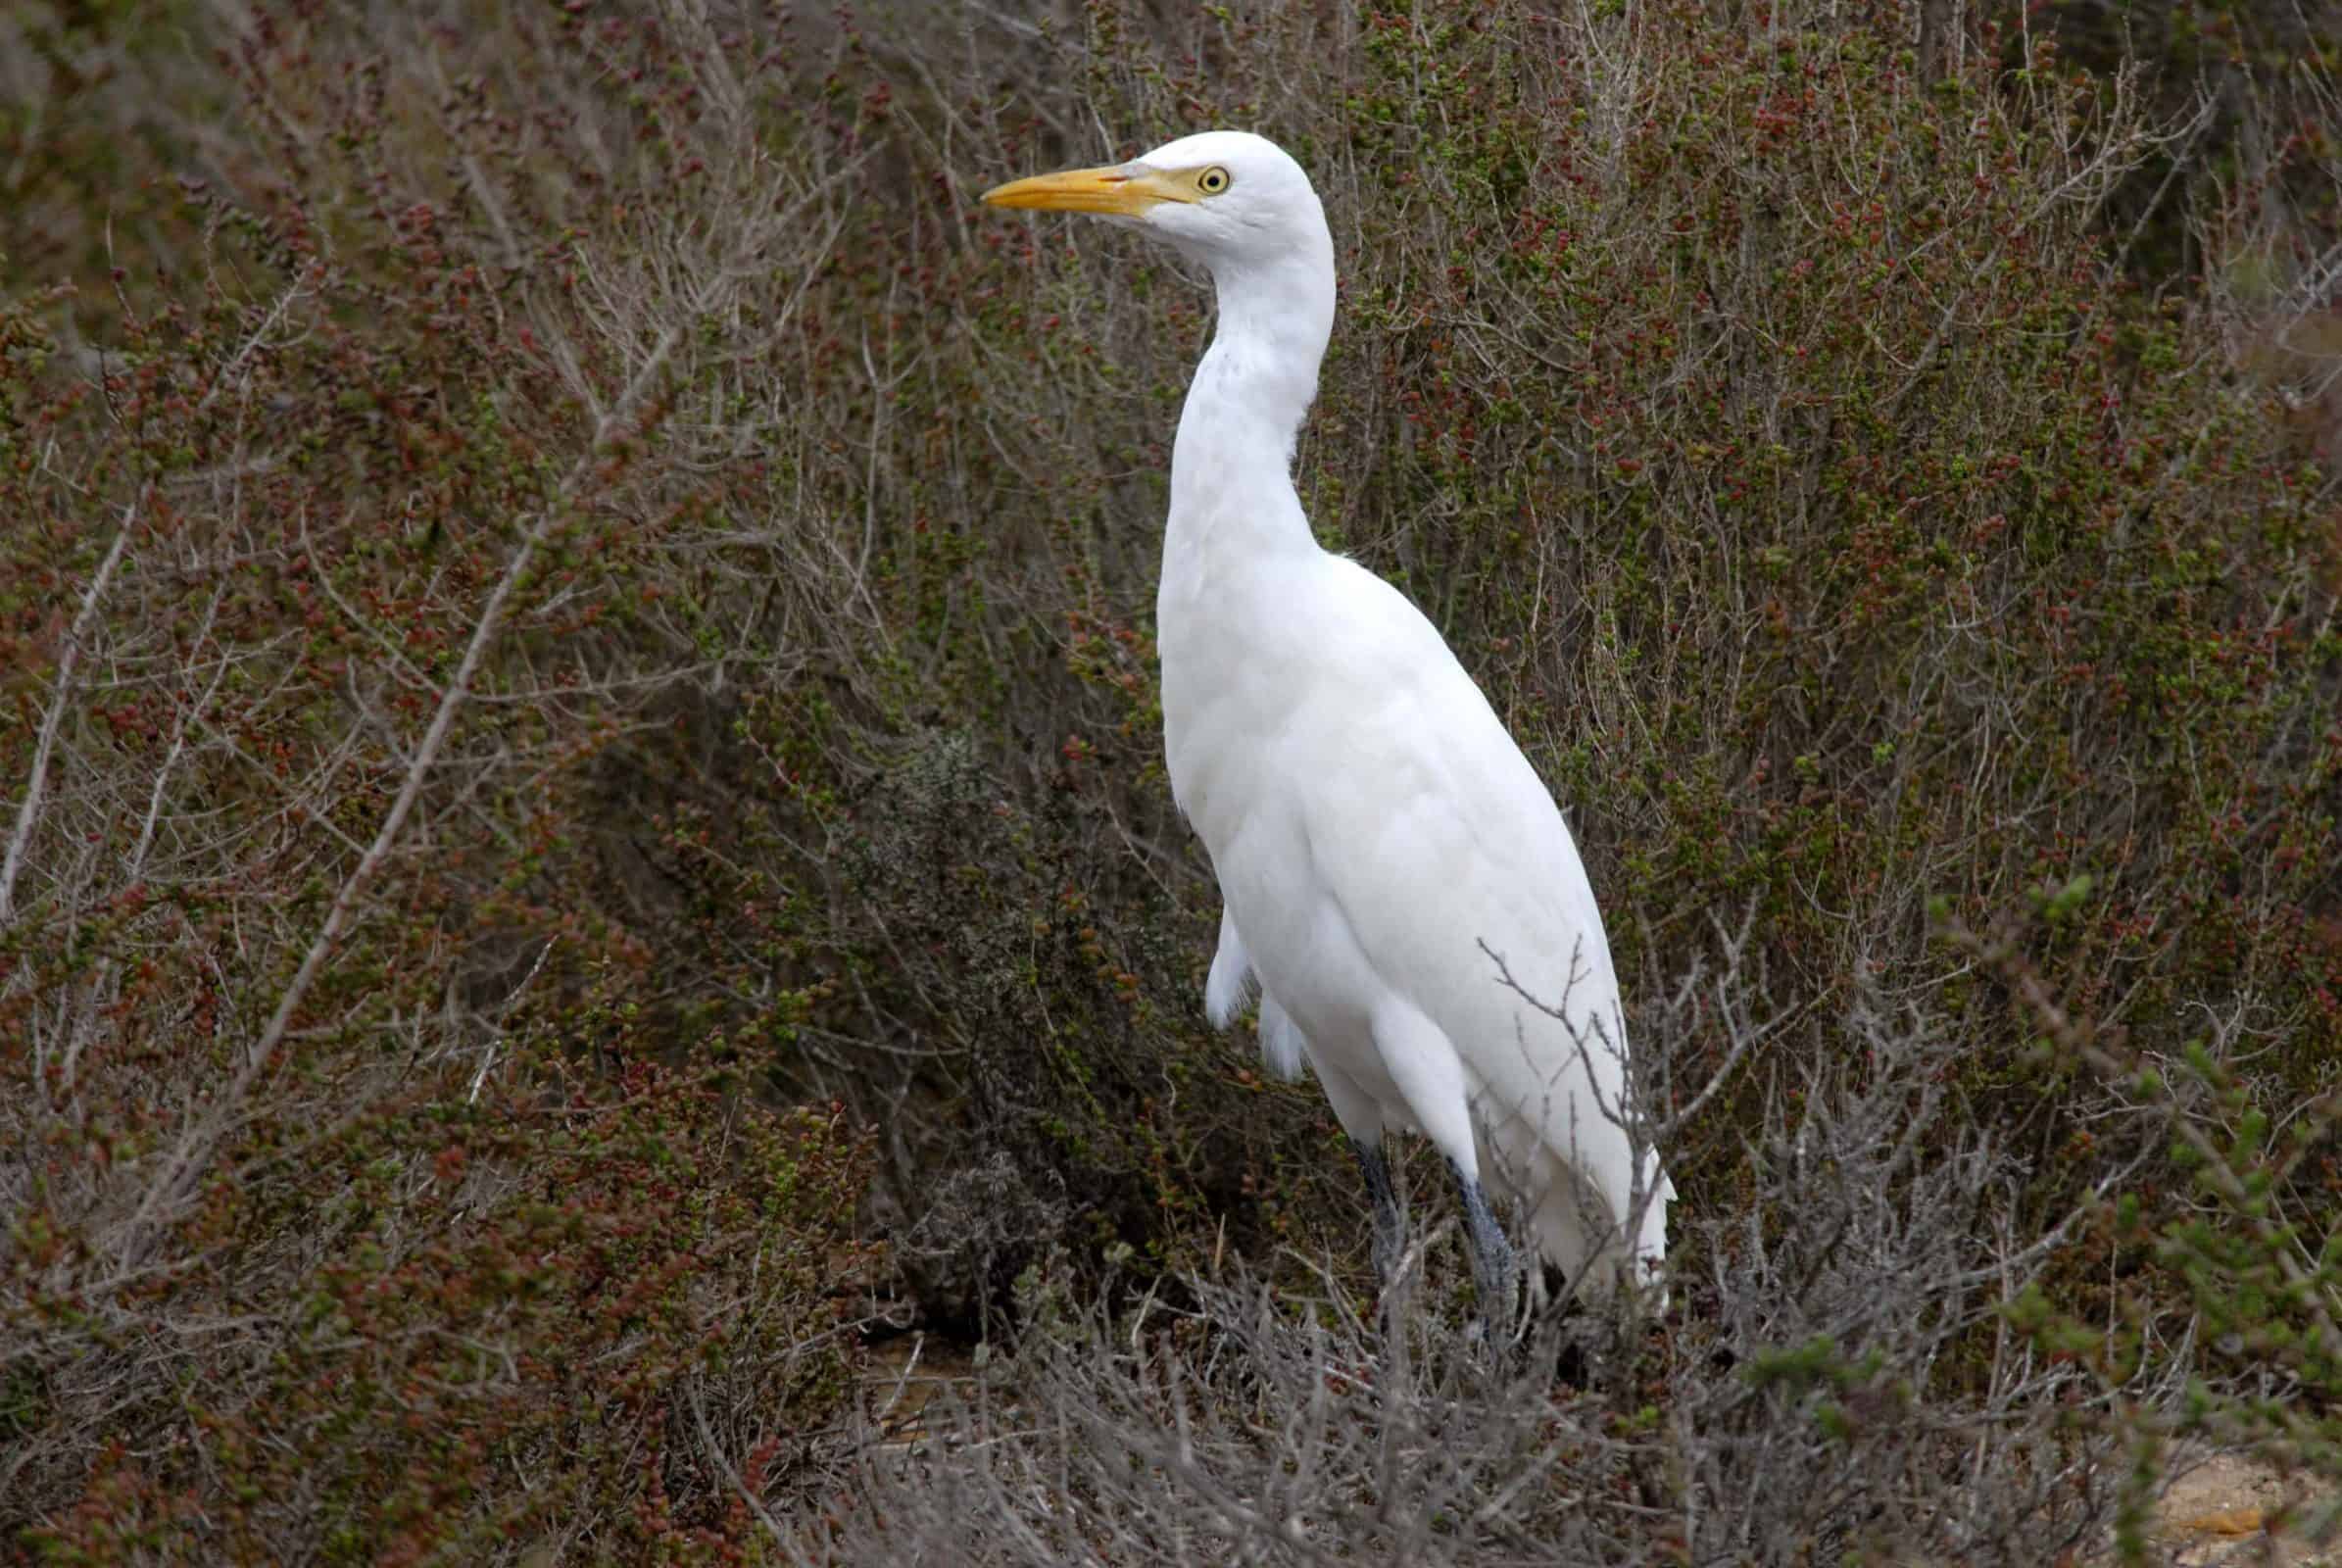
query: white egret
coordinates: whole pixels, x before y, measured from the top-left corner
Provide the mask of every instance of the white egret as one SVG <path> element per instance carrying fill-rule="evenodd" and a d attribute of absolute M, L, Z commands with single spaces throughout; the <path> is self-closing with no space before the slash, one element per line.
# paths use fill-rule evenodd
<path fill-rule="evenodd" d="M 1577 849 L 1549 793 L 1435 627 L 1396 588 L 1315 542 L 1290 475 L 1298 428 L 1315 394 L 1337 304 L 1334 249 L 1319 200 L 1302 169 L 1271 141 L 1223 130 L 1178 139 L 1129 164 L 1039 175 L 987 191 L 989 205 L 1097 214 L 1167 242 L 1208 269 L 1217 292 L 1217 330 L 1194 376 L 1177 431 L 1156 618 L 1168 765 L 1176 801 L 1208 849 L 1225 906 L 1205 1007 L 1224 1028 L 1258 985 L 1260 1036 L 1268 1066 L 1290 1078 L 1308 1062 L 1355 1149 L 1375 1209 L 1375 1260 L 1388 1282 L 1405 1230 L 1381 1145 L 1385 1129 L 1419 1130 L 1446 1158 L 1463 1193 L 1484 1312 L 1508 1309 L 1516 1283 L 1513 1251 L 1486 1200 L 1484 1174 L 1527 1207 L 1540 1251 L 1591 1298 L 1650 1275 L 1663 1258 L 1671 1187 L 1649 1153 L 1638 1160 L 1625 1123 L 1627 1076 L 1619 992 L 1599 911 Z"/>

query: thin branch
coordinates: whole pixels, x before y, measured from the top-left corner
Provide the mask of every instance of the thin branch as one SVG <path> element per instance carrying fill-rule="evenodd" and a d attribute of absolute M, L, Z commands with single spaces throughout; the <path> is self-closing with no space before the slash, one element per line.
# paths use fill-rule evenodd
<path fill-rule="evenodd" d="M 63 716 L 71 703 L 73 678 L 92 622 L 123 556 L 146 493 L 142 491 L 139 499 L 125 508 L 114 540 L 85 592 L 61 653 L 53 699 L 44 714 L 27 784 L 0 871 L 0 929 L 14 922 L 14 893 L 40 814 L 49 769 Z"/>
<path fill-rule="evenodd" d="M 269 1019 L 208 1117 L 192 1120 L 126 1227 L 123 1255 L 136 1258 L 156 1233 L 159 1214 L 185 1197 L 209 1163 L 210 1153 L 227 1120 L 285 1039 L 290 1023 L 357 914 L 361 899 L 386 861 L 418 799 L 504 620 L 509 604 L 568 503 L 597 468 L 619 424 L 639 406 L 684 330 L 670 324 L 618 399 L 598 420 L 594 436 L 554 498 L 536 513 L 483 608 L 462 659 L 406 771 L 401 788 L 359 863 L 343 881 L 326 915 Z M 685 321 L 698 319 L 705 297 L 681 314 Z M 708 284 L 708 293 L 729 279 L 722 273 Z"/>

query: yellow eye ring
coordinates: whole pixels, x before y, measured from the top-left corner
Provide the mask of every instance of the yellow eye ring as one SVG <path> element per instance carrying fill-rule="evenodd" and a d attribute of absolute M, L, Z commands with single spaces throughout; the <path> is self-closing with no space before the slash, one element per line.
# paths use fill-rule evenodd
<path fill-rule="evenodd" d="M 1204 195 L 1217 195 L 1227 190 L 1232 182 L 1227 169 L 1215 166 L 1204 170 L 1196 176 L 1196 187 Z"/>

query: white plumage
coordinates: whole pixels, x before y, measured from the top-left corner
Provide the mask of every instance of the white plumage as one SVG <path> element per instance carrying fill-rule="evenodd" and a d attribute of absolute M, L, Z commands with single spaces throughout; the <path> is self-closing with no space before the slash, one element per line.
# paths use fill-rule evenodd
<path fill-rule="evenodd" d="M 1167 759 L 1176 800 L 1208 849 L 1225 904 L 1218 948 L 1205 988 L 1208 1015 L 1224 1027 L 1258 987 L 1260 1043 L 1271 1070 L 1293 1077 L 1306 1059 L 1358 1151 L 1377 1211 L 1376 1261 L 1389 1274 L 1403 1228 L 1380 1149 L 1385 1127 L 1422 1131 L 1448 1159 L 1464 1192 L 1483 1298 L 1512 1289 L 1512 1256 L 1480 1193 L 1484 1176 L 1527 1206 L 1541 1252 L 1595 1297 L 1663 1260 L 1671 1185 L 1629 1139 L 1620 997 L 1599 911 L 1572 838 L 1544 786 L 1436 629 L 1392 585 L 1315 543 L 1290 476 L 1294 438 L 1314 392 L 1335 311 L 1335 259 L 1321 206 L 1302 170 L 1274 144 L 1246 133 L 1212 132 L 1177 140 L 1130 164 L 1022 179 L 985 194 L 994 205 L 1098 213 L 1171 243 L 1210 269 L 1219 303 L 1216 336 L 1195 372 L 1178 428 L 1157 614 Z M 1563 1015 L 1557 1019 L 1504 984 L 1495 954 L 1522 990 Z"/>

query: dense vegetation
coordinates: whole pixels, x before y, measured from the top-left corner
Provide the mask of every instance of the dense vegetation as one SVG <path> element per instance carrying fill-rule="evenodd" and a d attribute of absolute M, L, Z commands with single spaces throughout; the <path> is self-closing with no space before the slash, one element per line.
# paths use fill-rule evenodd
<path fill-rule="evenodd" d="M 2145 41 L 2094 12 L 2071 23 L 1947 6 L 1346 4 L 771 7 L 299 3 L 31 8 L 0 22 L 0 1552 L 50 1561 L 1992 1561 L 2150 1544 L 2141 1510 L 2191 1445 L 2246 1445 L 2329 1486 L 2342 1475 L 2342 1152 L 2335 1136 L 2342 1023 L 2342 308 L 2332 26 L 2180 7 Z M 1605 904 L 1681 1202 L 1673 1308 L 1655 1325 L 1564 1319 L 1513 1369 L 1461 1351 L 1463 1258 L 1438 1229 L 1390 1332 L 1371 1305 L 1356 1180 L 1315 1089 L 1269 1085 L 1197 1012 L 1217 902 L 1163 784 L 1149 625 L 1170 430 L 1209 300 L 1166 256 L 1101 227 L 975 210 L 985 184 L 1218 123 L 1260 129 L 1312 170 L 1338 236 L 1343 309 L 1296 473 L 1321 536 L 1403 584 L 1443 628 L 1564 805 Z M 913 1462 L 874 1445 L 855 1380 L 871 1343 L 908 1328 L 987 1345 L 955 1443 Z M 1413 1159 L 1417 1220 L 1448 1212 L 1435 1160 Z"/>

